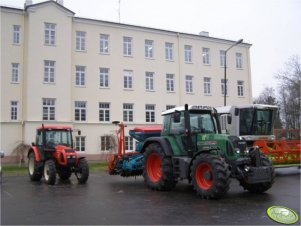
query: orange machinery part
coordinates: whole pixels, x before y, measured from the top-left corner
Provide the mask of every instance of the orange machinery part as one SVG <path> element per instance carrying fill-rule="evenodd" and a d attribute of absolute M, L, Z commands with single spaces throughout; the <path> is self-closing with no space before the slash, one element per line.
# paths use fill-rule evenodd
<path fill-rule="evenodd" d="M 300 164 L 301 146 L 301 141 L 299 140 L 279 140 L 271 141 L 263 140 L 259 140 L 254 142 L 253 146 L 258 146 L 262 152 L 270 158 L 274 165 L 281 164 L 285 165 L 286 164 Z"/>

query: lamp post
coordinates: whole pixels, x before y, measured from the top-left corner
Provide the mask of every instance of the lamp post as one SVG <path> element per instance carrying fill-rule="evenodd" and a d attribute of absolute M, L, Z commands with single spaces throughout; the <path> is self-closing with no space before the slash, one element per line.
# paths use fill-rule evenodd
<path fill-rule="evenodd" d="M 226 64 L 227 52 L 233 47 L 243 42 L 243 39 L 241 39 L 239 40 L 233 44 L 227 49 L 225 50 L 224 65 L 224 106 L 226 106 L 226 93 L 227 89 L 226 74 L 227 67 Z"/>

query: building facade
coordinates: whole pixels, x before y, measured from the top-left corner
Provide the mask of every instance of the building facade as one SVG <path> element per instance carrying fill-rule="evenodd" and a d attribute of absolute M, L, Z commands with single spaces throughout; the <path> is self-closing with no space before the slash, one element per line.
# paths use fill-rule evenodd
<path fill-rule="evenodd" d="M 224 66 L 225 50 L 235 43 L 234 41 L 210 37 L 207 32 L 197 35 L 76 17 L 73 12 L 54 1 L 47 1 L 42 3 L 25 5 L 24 9 L 19 9 L 1 6 L 1 74 L 0 149 L 5 151 L 6 156 L 13 156 L 15 147 L 21 143 L 29 144 L 34 141 L 36 128 L 42 124 L 68 125 L 81 130 L 81 136 L 75 136 L 75 143 L 78 150 L 91 158 L 100 158 L 109 151 L 108 137 L 116 129 L 111 121 L 124 121 L 127 125 L 126 130 L 143 125 L 156 125 L 162 123 L 161 112 L 169 108 L 187 103 L 192 104 L 216 106 L 223 106 L 224 90 Z M 252 102 L 250 63 L 249 51 L 251 44 L 241 43 L 230 50 L 227 54 L 227 104 L 247 104 Z M 133 150 L 136 144 L 130 137 L 126 137 L 127 150 Z"/>

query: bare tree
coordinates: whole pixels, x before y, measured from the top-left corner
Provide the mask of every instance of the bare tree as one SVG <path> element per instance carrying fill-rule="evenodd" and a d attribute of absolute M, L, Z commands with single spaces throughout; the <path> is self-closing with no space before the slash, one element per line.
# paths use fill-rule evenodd
<path fill-rule="evenodd" d="M 281 115 L 286 129 L 300 129 L 300 122 L 301 118 L 300 113 L 300 102 L 301 94 L 300 96 L 301 78 L 301 68 L 300 59 L 298 55 L 293 55 L 285 64 L 285 69 L 278 72 L 274 77 L 279 81 L 278 86 L 278 98 L 280 103 L 281 109 Z"/>

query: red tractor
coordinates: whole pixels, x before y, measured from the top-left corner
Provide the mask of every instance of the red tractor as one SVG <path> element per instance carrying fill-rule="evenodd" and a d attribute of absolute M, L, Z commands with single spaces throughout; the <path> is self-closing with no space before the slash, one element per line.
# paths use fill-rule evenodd
<path fill-rule="evenodd" d="M 68 180 L 74 171 L 79 183 L 83 184 L 88 180 L 89 174 L 89 169 L 87 161 L 84 157 L 78 157 L 77 153 L 73 147 L 72 128 L 67 126 L 46 126 L 42 125 L 41 127 L 37 128 L 36 141 L 37 142 L 33 143 L 28 153 L 28 173 L 31 181 L 40 181 L 43 175 L 46 183 L 50 185 L 54 185 L 56 181 L 56 175 L 58 174 L 61 180 Z"/>

